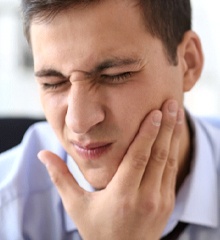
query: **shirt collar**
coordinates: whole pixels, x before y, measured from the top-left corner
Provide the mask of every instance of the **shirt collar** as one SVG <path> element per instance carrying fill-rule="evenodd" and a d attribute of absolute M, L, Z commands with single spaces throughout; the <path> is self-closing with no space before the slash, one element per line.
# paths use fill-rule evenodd
<path fill-rule="evenodd" d="M 198 120 L 191 118 L 190 120 L 194 129 L 195 139 L 195 153 L 191 168 L 191 172 L 185 180 L 178 193 L 174 210 L 164 231 L 163 235 L 165 235 L 171 231 L 176 225 L 180 221 L 192 224 L 201 225 L 214 228 L 218 226 L 218 206 L 217 175 L 212 148 L 209 138 Z M 68 154 L 67 159 L 67 166 L 81 187 L 88 191 L 95 191 L 88 182 L 87 182 L 76 164 Z M 65 227 L 67 232 L 77 230 L 76 226 L 64 210 L 64 215 Z"/>
<path fill-rule="evenodd" d="M 213 154 L 212 144 L 207 133 L 207 129 L 204 128 L 199 121 L 191 117 L 190 121 L 194 129 L 195 138 L 194 141 L 194 158 L 191 167 L 191 172 L 185 180 L 177 195 L 175 207 L 173 212 L 167 225 L 165 229 L 164 234 L 165 235 L 171 231 L 176 225 L 180 221 L 192 224 L 200 225 L 208 227 L 215 228 L 218 226 L 218 199 L 217 174 L 216 167 Z"/>

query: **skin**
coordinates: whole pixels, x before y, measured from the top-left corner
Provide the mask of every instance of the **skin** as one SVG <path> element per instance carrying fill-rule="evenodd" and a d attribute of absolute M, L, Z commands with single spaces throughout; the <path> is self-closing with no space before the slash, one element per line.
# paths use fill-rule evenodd
<path fill-rule="evenodd" d="M 56 186 L 59 192 L 66 210 L 77 226 L 80 233 L 84 240 L 96 239 L 100 240 L 105 239 L 109 240 L 112 239 L 120 240 L 127 239 L 154 240 L 159 239 L 169 216 L 173 208 L 174 200 L 175 196 L 174 192 L 177 169 L 177 161 L 181 133 L 183 121 L 183 111 L 175 111 L 169 112 L 169 101 L 163 105 L 163 121 L 160 128 L 160 123 L 162 115 L 161 112 L 156 110 L 150 113 L 143 122 L 135 139 L 131 144 L 112 180 L 105 189 L 91 193 L 85 191 L 79 187 L 66 166 L 60 158 L 51 152 L 43 151 L 39 153 L 39 158 L 45 165 L 52 180 Z M 159 156 L 157 150 L 162 151 L 161 147 L 166 139 L 166 143 L 163 149 L 168 153 L 167 149 L 171 148 L 168 155 Z"/>
<path fill-rule="evenodd" d="M 178 166 L 178 182 L 182 181 L 187 172 L 187 157 L 189 150 L 189 130 L 182 111 L 184 92 L 190 90 L 200 76 L 203 62 L 201 47 L 197 35 L 191 31 L 187 32 L 177 50 L 178 65 L 174 66 L 169 63 L 162 42 L 158 39 L 153 37 L 147 32 L 140 13 L 140 9 L 131 1 L 105 1 L 85 8 L 78 7 L 58 13 L 50 22 L 37 22 L 33 20 L 30 31 L 36 79 L 38 83 L 42 104 L 46 117 L 66 151 L 73 157 L 85 177 L 94 188 L 103 190 L 91 194 L 87 193 L 79 187 L 62 161 L 56 156 L 49 152 L 41 152 L 39 157 L 46 166 L 53 181 L 57 187 L 68 213 L 77 225 L 84 239 L 89 239 L 92 235 L 96 239 L 158 239 L 172 210 L 176 182 L 175 178 Z M 110 148 L 94 160 L 90 155 L 83 156 L 79 153 L 77 145 L 86 150 L 93 148 L 91 144 L 102 145 L 110 144 Z M 118 215 L 119 209 L 126 209 L 122 213 Z M 151 187 L 155 185 L 155 190 L 152 194 Z M 134 231 L 135 223 L 139 231 Z M 84 209 L 84 214 L 80 211 L 76 209 Z M 101 228 L 102 232 L 95 230 Z M 82 215 L 86 216 L 85 220 Z"/>

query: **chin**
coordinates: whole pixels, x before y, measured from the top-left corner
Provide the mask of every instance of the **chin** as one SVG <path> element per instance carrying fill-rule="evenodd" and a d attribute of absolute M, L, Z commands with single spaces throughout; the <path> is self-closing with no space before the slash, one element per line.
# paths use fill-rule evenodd
<path fill-rule="evenodd" d="M 85 176 L 86 179 L 89 183 L 94 189 L 99 190 L 105 189 L 112 179 L 112 178 L 114 174 L 109 175 L 111 174 L 107 173 L 109 174 L 102 174 L 104 173 L 98 174 L 100 173 L 94 173 L 94 171 L 92 175 L 90 174 L 89 176 Z"/>
<path fill-rule="evenodd" d="M 103 179 L 99 178 L 101 179 L 89 180 L 88 181 L 93 188 L 97 190 L 100 190 L 105 189 L 111 180 Z"/>

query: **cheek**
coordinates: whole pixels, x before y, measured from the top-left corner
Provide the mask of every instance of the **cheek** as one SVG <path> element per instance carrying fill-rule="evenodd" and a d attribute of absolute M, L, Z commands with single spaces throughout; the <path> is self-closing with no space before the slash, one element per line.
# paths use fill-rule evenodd
<path fill-rule="evenodd" d="M 109 106 L 111 110 L 110 110 L 114 118 L 114 121 L 119 128 L 120 129 L 121 137 L 126 144 L 130 143 L 133 139 L 139 129 L 141 123 L 146 115 L 151 111 L 156 108 L 160 108 L 162 100 L 163 99 L 158 97 L 153 94 L 152 93 L 153 88 L 148 88 L 141 86 L 135 86 L 135 83 L 133 86 L 126 89 L 122 89 L 117 92 L 117 91 L 111 93 L 111 96 L 115 96 L 108 101 Z"/>
<path fill-rule="evenodd" d="M 160 108 L 163 101 L 164 95 L 159 92 L 157 86 L 147 86 L 144 84 L 140 85 L 132 84 L 134 85 L 127 90 L 129 91 L 121 92 L 117 95 L 119 100 L 114 100 L 116 101 L 114 105 L 117 107 L 117 110 L 121 115 L 124 120 L 133 123 L 139 122 L 140 123 L 147 114 L 154 109 L 158 109 Z M 116 93 L 115 96 L 117 96 Z"/>
<path fill-rule="evenodd" d="M 170 82 L 168 81 L 164 84 L 164 77 L 160 82 L 158 77 L 154 82 L 153 79 L 144 77 L 143 79 L 152 79 L 151 85 L 148 81 L 141 80 L 130 83 L 129 82 L 127 86 L 120 89 L 117 89 L 109 95 L 109 105 L 117 122 L 117 125 L 120 126 L 122 136 L 124 136 L 124 141 L 132 141 L 139 128 L 141 123 L 146 116 L 153 110 L 161 108 L 165 100 L 173 97 L 177 98 L 177 96 L 174 96 L 173 86 L 170 86 Z M 111 98 L 112 95 L 115 98 Z"/>
<path fill-rule="evenodd" d="M 41 101 L 45 116 L 47 120 L 52 127 L 57 133 L 60 132 L 63 128 L 65 121 L 66 109 L 66 105 L 63 97 L 61 96 L 55 96 L 51 94 L 41 94 Z"/>

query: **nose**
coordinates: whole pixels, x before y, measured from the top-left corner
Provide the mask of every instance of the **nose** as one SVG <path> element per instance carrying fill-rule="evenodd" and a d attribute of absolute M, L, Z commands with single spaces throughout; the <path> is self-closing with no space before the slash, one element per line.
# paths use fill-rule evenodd
<path fill-rule="evenodd" d="M 105 113 L 102 105 L 103 101 L 99 98 L 99 91 L 88 86 L 82 83 L 77 82 L 72 84 L 68 97 L 67 102 L 67 106 L 66 121 L 67 127 L 75 133 L 79 134 L 83 134 L 88 132 L 97 125 L 103 121 L 105 117 Z"/>

